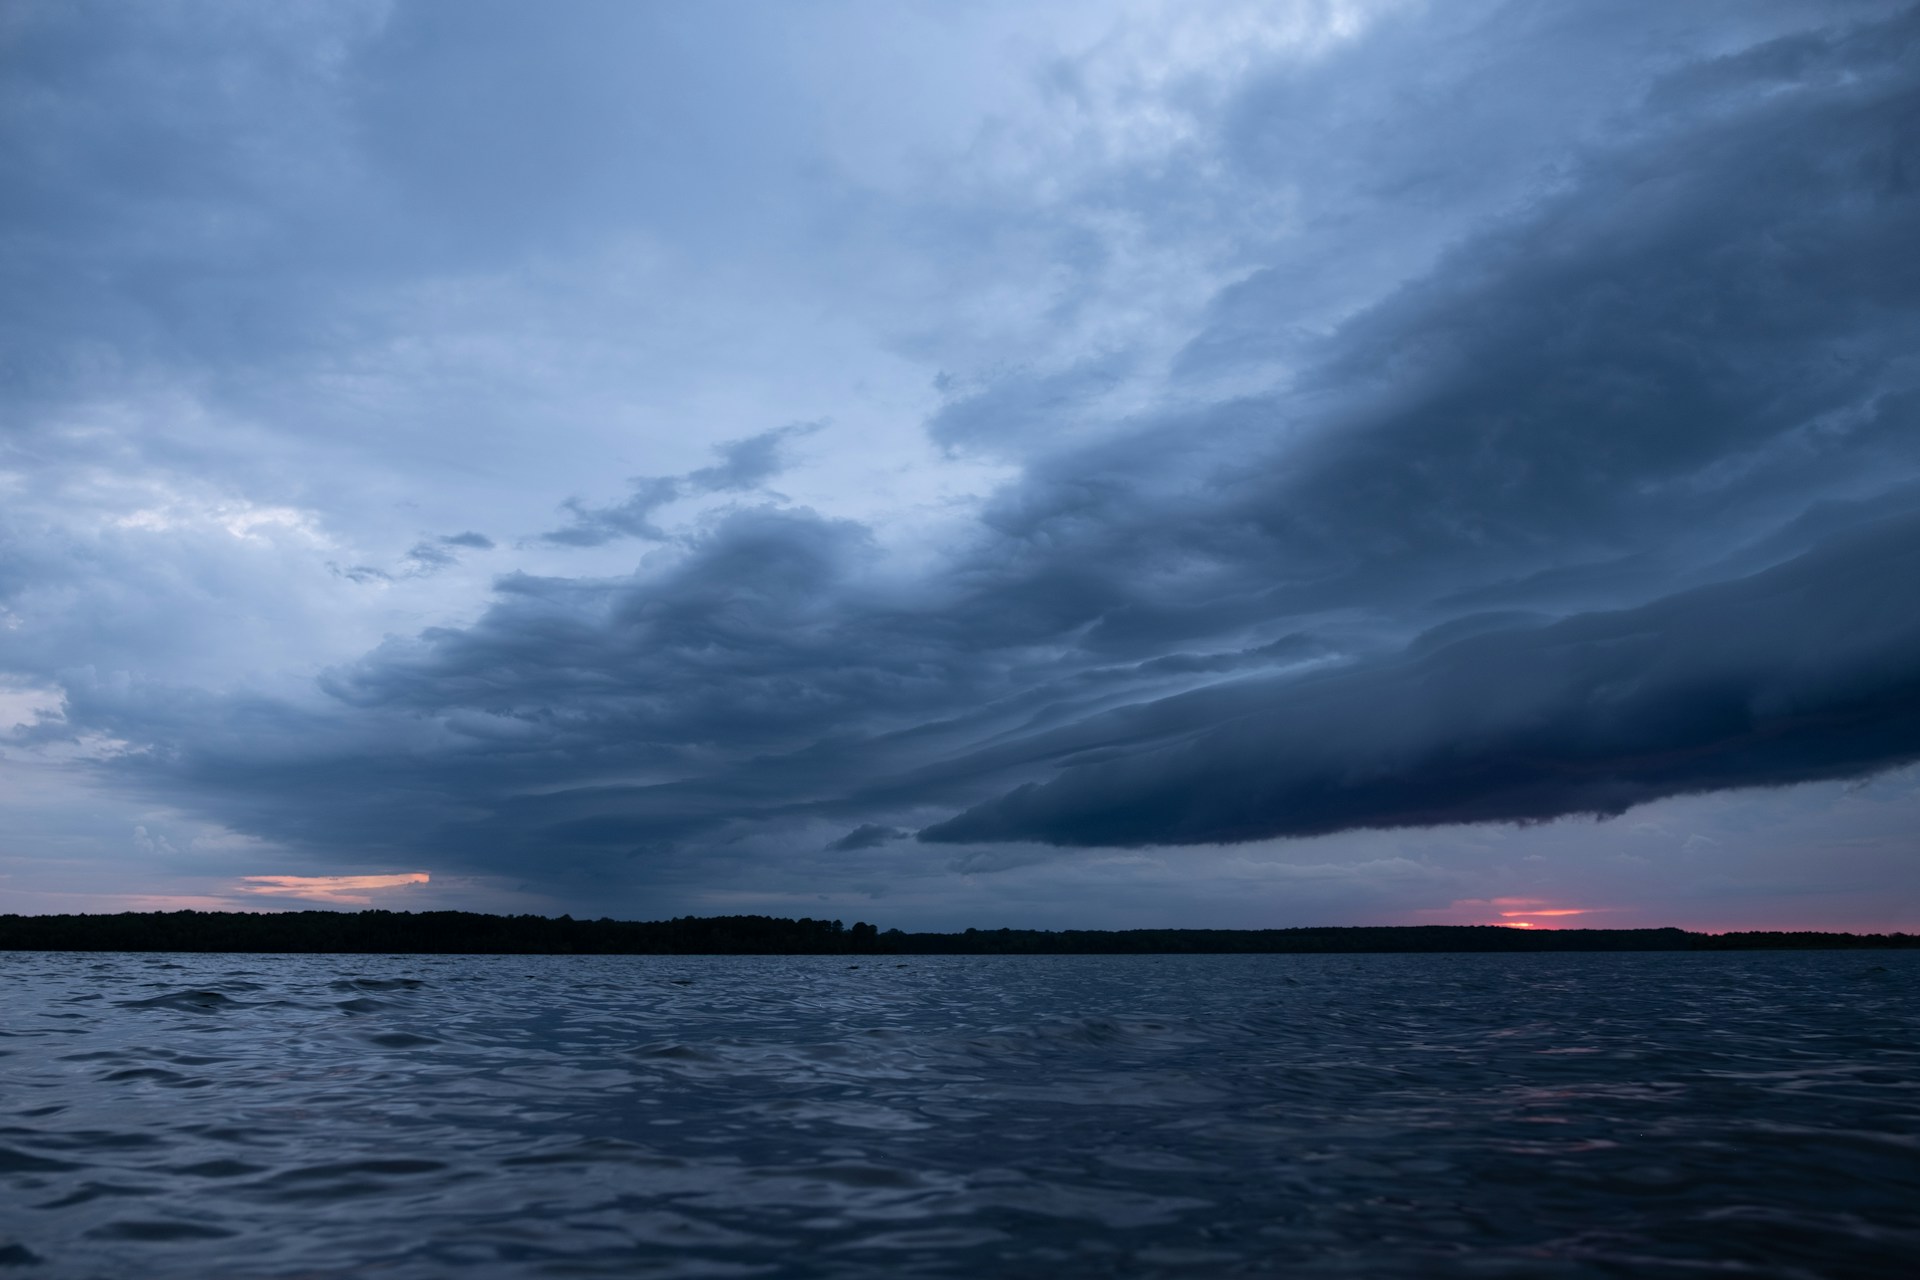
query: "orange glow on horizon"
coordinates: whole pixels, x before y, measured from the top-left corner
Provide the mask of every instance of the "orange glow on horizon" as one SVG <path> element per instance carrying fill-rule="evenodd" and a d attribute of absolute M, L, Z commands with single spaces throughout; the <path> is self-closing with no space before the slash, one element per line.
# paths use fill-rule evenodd
<path fill-rule="evenodd" d="M 1489 925 L 1504 927 L 1551 930 L 1572 922 L 1571 918 L 1617 910 L 1609 907 L 1575 907 L 1556 904 L 1552 900 L 1534 897 L 1503 896 L 1486 898 L 1456 899 L 1444 908 L 1426 909 L 1415 913 L 1422 923 L 1439 923 L 1453 925 Z M 1582 921 L 1580 927 L 1589 927 Z"/>
<path fill-rule="evenodd" d="M 239 893 L 288 896 L 321 902 L 364 906 L 371 905 L 372 899 L 366 891 L 403 888 L 430 882 L 430 875 L 426 871 L 388 874 L 347 876 L 309 876 L 269 875 L 240 877 Z"/>

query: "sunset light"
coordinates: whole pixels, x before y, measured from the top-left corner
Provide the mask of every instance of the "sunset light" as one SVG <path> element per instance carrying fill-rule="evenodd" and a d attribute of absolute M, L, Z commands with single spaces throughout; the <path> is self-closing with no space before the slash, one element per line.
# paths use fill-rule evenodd
<path fill-rule="evenodd" d="M 1610 913 L 1611 908 L 1566 906 L 1544 898 L 1513 896 L 1477 899 L 1456 899 L 1446 907 L 1415 913 L 1414 918 L 1423 923 L 1439 923 L 1457 925 L 1494 925 L 1510 928 L 1550 930 L 1571 925 L 1582 927 L 1608 927 L 1573 918 Z"/>
<path fill-rule="evenodd" d="M 779 1274 L 815 1276 L 1636 1274 L 1920 1275 L 1920 323 L 1920 0 L 962 0 L 572 0 L 0 0 L 0 1100 L 0 1276 Z"/>
<path fill-rule="evenodd" d="M 373 902 L 369 891 L 405 888 L 430 882 L 430 875 L 426 871 L 388 874 L 347 876 L 305 876 L 273 875 L 241 877 L 238 892 L 249 894 L 292 897 L 321 903 L 368 906 Z"/>

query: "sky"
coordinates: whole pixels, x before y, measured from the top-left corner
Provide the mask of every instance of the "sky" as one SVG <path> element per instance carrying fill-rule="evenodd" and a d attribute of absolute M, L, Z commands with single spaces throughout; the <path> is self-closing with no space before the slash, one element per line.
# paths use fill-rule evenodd
<path fill-rule="evenodd" d="M 0 912 L 390 907 L 630 917 L 754 913 L 920 928 L 1444 923 L 1920 930 L 1920 8 L 1865 0 L 1551 4 L 1382 0 L 964 3 L 101 3 L 17 0 L 0 13 Z"/>

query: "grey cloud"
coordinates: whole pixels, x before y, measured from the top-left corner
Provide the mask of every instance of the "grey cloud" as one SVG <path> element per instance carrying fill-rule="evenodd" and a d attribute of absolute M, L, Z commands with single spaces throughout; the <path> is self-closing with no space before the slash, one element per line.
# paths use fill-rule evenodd
<path fill-rule="evenodd" d="M 990 875 L 1016 870 L 1043 861 L 1045 855 L 1031 849 L 1009 848 L 995 848 L 967 852 L 953 859 L 948 868 L 958 874 L 971 876 Z"/>
<path fill-rule="evenodd" d="M 685 479 L 686 488 L 693 493 L 748 492 L 759 488 L 792 465 L 788 449 L 792 442 L 820 430 L 824 423 L 811 422 L 792 424 L 726 443 L 716 448 L 721 460 L 716 465 L 691 471 Z"/>
<path fill-rule="evenodd" d="M 354 565 L 342 566 L 330 563 L 329 568 L 335 575 L 356 583 L 386 583 L 393 581 L 393 575 L 374 566 L 363 565 Z"/>
<path fill-rule="evenodd" d="M 540 534 L 541 541 L 576 546 L 597 546 L 626 537 L 660 541 L 667 535 L 652 519 L 654 510 L 682 497 L 682 483 L 675 478 L 639 477 L 631 481 L 635 493 L 621 503 L 592 508 L 577 499 L 570 499 L 563 505 L 574 514 L 573 524 Z"/>
<path fill-rule="evenodd" d="M 329 570 L 336 575 L 356 583 L 392 583 L 399 580 L 428 577 L 458 563 L 460 557 L 451 547 L 471 547 L 477 544 L 464 539 L 481 537 L 478 535 L 462 535 L 458 539 L 446 538 L 417 542 L 404 553 L 396 570 L 387 570 L 364 564 L 345 566 L 329 563 Z M 490 547 L 491 543 L 481 538 Z"/>
<path fill-rule="evenodd" d="M 1042 450 L 1063 441 L 1100 410 L 1099 397 L 1117 386 L 1125 372 L 1125 362 L 1110 355 L 1044 375 L 1026 370 L 1005 373 L 961 394 L 954 380 L 944 374 L 935 386 L 953 395 L 927 423 L 928 433 L 936 443 L 951 450 L 1020 454 Z"/>
<path fill-rule="evenodd" d="M 903 829 L 872 823 L 864 823 L 826 846 L 829 851 L 848 852 L 874 848 L 909 837 L 912 833 Z"/>
<path fill-rule="evenodd" d="M 495 543 L 483 534 L 469 531 L 454 535 L 443 535 L 428 541 L 418 542 L 405 553 L 406 577 L 425 577 L 461 562 L 459 552 L 463 550 L 493 550 Z"/>
<path fill-rule="evenodd" d="M 1300 262 L 1248 273 L 1215 301 L 1156 408 L 1119 423 L 1099 419 L 1111 359 L 1000 382 L 949 402 L 928 425 L 938 444 L 996 446 L 1082 412 L 1102 429 L 1034 455 L 929 569 L 891 574 L 874 529 L 770 501 L 725 505 L 683 537 L 666 538 L 659 511 L 682 497 L 761 492 L 803 426 L 728 444 L 712 467 L 638 480 L 626 501 L 573 510 L 544 543 L 588 546 L 636 536 L 667 544 L 640 573 L 608 580 L 508 573 L 478 620 L 392 641 L 328 675 L 319 707 L 74 680 L 69 718 L 144 746 L 112 764 L 125 777 L 254 833 L 315 848 L 428 850 L 456 865 L 665 881 L 698 865 L 816 854 L 826 822 L 842 855 L 911 824 L 928 840 L 1021 845 L 959 856 L 963 871 L 1027 865 L 1035 845 L 1213 842 L 1353 829 L 1606 813 L 1664 795 L 1871 773 L 1916 755 L 1916 614 L 1911 496 L 1920 480 L 1920 261 L 1915 256 L 1915 17 L 1854 29 L 1831 24 L 1730 57 L 1680 58 L 1639 98 L 1594 93 L 1550 175 L 1453 243 L 1392 260 L 1421 268 L 1365 309 L 1301 327 Z M 1376 163 L 1417 224 L 1430 200 L 1465 209 L 1474 155 L 1442 155 L 1451 125 L 1419 115 Z M 1229 158 L 1255 177 L 1285 148 L 1284 102 L 1256 93 L 1230 105 Z M 1230 397 L 1209 389 L 1269 338 L 1286 345 L 1290 382 Z M 1499 121 L 1539 89 L 1522 77 L 1475 109 Z M 1517 31 L 1564 63 L 1581 51 L 1552 27 Z M 1640 46 L 1615 34 L 1611 66 L 1645 69 Z M 1544 142 L 1500 160 L 1518 175 Z"/>
<path fill-rule="evenodd" d="M 414 564 L 419 572 L 430 572 L 450 566 L 458 561 L 457 555 L 445 549 L 445 543 L 420 542 L 414 545 L 406 554 L 406 559 Z"/>
<path fill-rule="evenodd" d="M 1209 699 L 1113 713 L 1107 741 L 1120 749 L 922 831 L 933 842 L 1041 841 L 1072 845 L 1182 844 L 1310 835 L 1352 828 L 1539 820 L 1580 813 L 1611 815 L 1667 795 L 1859 775 L 1920 758 L 1920 593 L 1888 590 L 1889 584 L 1920 581 L 1920 521 L 1911 516 L 1834 543 L 1749 579 L 1704 587 L 1628 611 L 1584 615 L 1547 626 L 1503 629 L 1309 679 L 1242 690 L 1230 710 Z"/>
<path fill-rule="evenodd" d="M 653 520 L 654 511 L 682 498 L 719 493 L 742 493 L 756 490 L 786 469 L 790 462 L 787 447 L 790 441 L 821 429 L 818 423 L 799 423 L 776 428 L 715 447 L 721 461 L 710 467 L 700 468 L 679 477 L 638 477 L 631 481 L 635 493 L 621 503 L 593 508 L 573 499 L 564 504 L 575 516 L 572 524 L 540 535 L 542 541 L 563 545 L 596 546 L 625 537 L 664 541 L 668 536 Z"/>

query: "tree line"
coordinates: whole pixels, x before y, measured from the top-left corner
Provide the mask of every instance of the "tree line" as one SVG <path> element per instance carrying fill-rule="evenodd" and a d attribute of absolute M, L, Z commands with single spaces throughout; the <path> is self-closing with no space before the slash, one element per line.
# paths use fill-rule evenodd
<path fill-rule="evenodd" d="M 261 913 L 184 911 L 88 915 L 0 916 L 0 950 L 313 953 L 929 955 L 934 954 L 1145 954 L 1443 952 L 1703 951 L 1920 947 L 1920 935 L 1774 931 L 1704 934 L 1672 928 L 1527 930 L 1498 926 L 1378 926 L 1265 929 L 979 930 L 910 933 L 859 922 L 757 916 L 684 917 L 651 922 L 458 912 L 316 911 Z"/>

